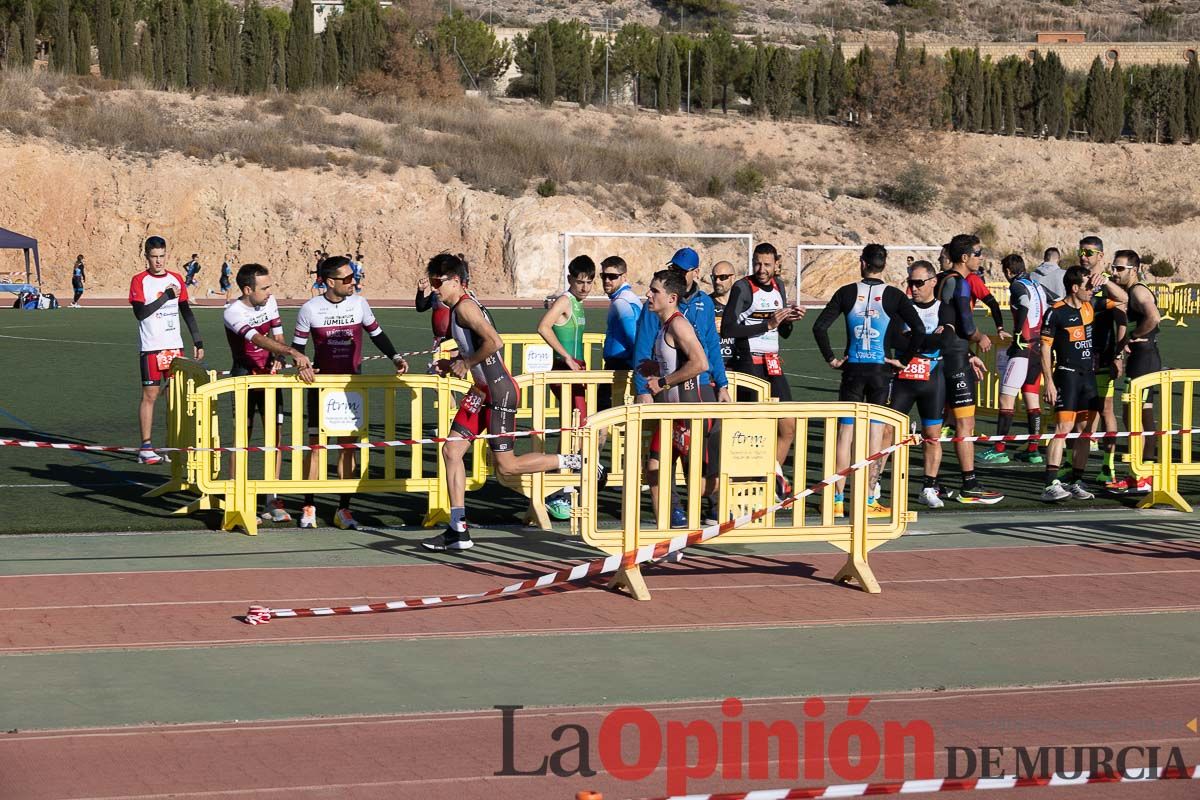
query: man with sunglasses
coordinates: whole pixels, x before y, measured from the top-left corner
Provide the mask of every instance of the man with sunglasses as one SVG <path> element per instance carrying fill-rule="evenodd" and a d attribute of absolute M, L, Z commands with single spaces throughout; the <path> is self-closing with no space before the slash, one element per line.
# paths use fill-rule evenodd
<path fill-rule="evenodd" d="M 977 270 L 983 254 L 979 238 L 970 234 L 958 234 L 945 247 L 951 268 L 939 274 L 936 289 L 936 297 L 951 308 L 953 320 L 951 324 L 955 337 L 945 337 L 943 364 L 947 395 L 954 419 L 955 436 L 968 439 L 974 436 L 976 388 L 983 369 L 982 362 L 971 353 L 969 345 L 975 343 L 983 353 L 991 349 L 991 340 L 974 325 L 968 274 Z M 994 504 L 1002 500 L 1004 495 L 986 490 L 980 483 L 975 472 L 974 443 L 968 440 L 954 443 L 962 475 L 962 488 L 955 498 L 960 502 Z"/>
<path fill-rule="evenodd" d="M 1040 387 L 1042 378 L 1040 367 L 1040 328 L 1049 305 L 1045 292 L 1026 271 L 1024 259 L 1019 254 L 1009 254 L 1002 259 L 1001 266 L 1005 278 L 1010 281 L 1010 303 L 1016 335 L 1006 352 L 997 355 L 996 365 L 1001 381 L 996 436 L 1008 436 L 1015 414 L 1017 393 L 1022 393 L 1025 401 L 1030 436 L 1038 436 L 1041 432 Z M 978 460 L 988 464 L 1002 464 L 1010 462 L 1005 442 L 996 442 L 992 448 L 979 453 Z M 1038 439 L 1033 439 L 1023 448 L 1017 448 L 1016 459 L 1032 464 L 1043 464 Z"/>
<path fill-rule="evenodd" d="M 1118 323 L 1111 308 L 1106 302 L 1096 305 L 1096 312 L 1093 324 L 1093 352 L 1097 366 L 1095 376 L 1097 391 L 1101 401 L 1101 412 L 1091 417 L 1088 431 L 1094 434 L 1102 425 L 1105 431 L 1114 432 L 1118 430 L 1114 405 L 1117 386 L 1124 374 L 1124 358 L 1116 344 L 1118 340 L 1125 340 L 1127 331 L 1124 314 Z M 1089 271 L 1089 284 L 1095 286 L 1098 300 L 1111 299 L 1113 283 L 1105 276 L 1104 244 L 1098 236 L 1086 236 L 1080 240 L 1078 254 L 1081 266 Z M 1116 482 L 1115 467 L 1116 439 L 1104 439 L 1098 445 L 1105 453 L 1098 480 L 1103 486 Z"/>
<path fill-rule="evenodd" d="M 347 257 L 333 256 L 321 261 L 317 277 L 327 287 L 324 293 L 307 301 L 299 310 L 291 344 L 303 355 L 309 338 L 313 339 L 315 351 L 313 365 L 322 375 L 355 375 L 361 372 L 364 330 L 379 350 L 393 361 L 397 374 L 406 373 L 408 366 L 377 321 L 365 298 L 355 293 L 355 277 Z M 306 391 L 306 413 L 311 443 L 318 443 L 317 434 L 321 426 L 320 391 Z M 358 529 L 350 510 L 351 494 L 342 494 L 334 516 L 334 526 L 343 529 Z M 357 450 L 340 450 L 338 462 L 338 478 L 345 479 L 353 478 L 357 463 Z M 306 495 L 300 521 L 300 528 L 316 528 L 315 495 Z M 319 460 L 312 451 L 306 453 L 306 475 L 309 480 L 318 480 Z M 344 444 L 354 442 L 354 437 L 342 437 L 338 440 Z"/>
<path fill-rule="evenodd" d="M 461 257 L 441 252 L 429 261 L 426 272 L 432 286 L 451 309 L 450 334 L 458 346 L 458 353 L 452 359 L 439 361 L 439 374 L 474 380 L 473 388 L 464 395 L 451 426 L 452 438 L 444 444 L 442 452 L 450 505 L 450 521 L 444 533 L 423 541 L 421 546 L 434 551 L 460 551 L 472 548 L 465 512 L 466 475 L 464 457 L 471 447 L 474 438 L 485 432 L 495 437 L 487 439 L 498 474 L 521 475 L 560 469 L 580 470 L 582 462 L 580 454 L 552 454 L 532 452 L 517 456 L 514 451 L 514 438 L 502 436 L 516 430 L 516 414 L 520 401 L 519 389 L 503 360 L 503 342 L 488 312 L 463 285 L 467 275 L 467 264 Z"/>
<path fill-rule="evenodd" d="M 731 288 L 736 277 L 735 269 L 732 263 L 728 261 L 720 261 L 713 265 L 711 276 L 711 281 L 713 288 L 710 294 L 713 301 L 716 326 L 720 332 L 724 311 L 729 298 Z M 734 352 L 733 345 L 733 338 L 722 336 L 719 341 L 721 357 L 727 371 L 734 368 L 733 361 Z"/>
<path fill-rule="evenodd" d="M 769 383 L 772 397 L 782 402 L 791 402 L 790 386 L 783 372 L 779 348 L 780 338 L 790 338 L 794 322 L 804 317 L 805 310 L 787 304 L 785 288 L 778 279 L 780 260 L 779 253 L 771 243 L 761 242 L 753 250 L 753 274 L 734 283 L 722 317 L 721 334 L 733 339 L 733 367 L 739 371 L 763 379 Z M 778 422 L 776 457 L 777 492 L 781 497 L 790 494 L 790 485 L 784 476 L 783 465 L 789 456 L 795 436 L 795 419 L 785 417 Z"/>
<path fill-rule="evenodd" d="M 1127 374 L 1130 380 L 1162 370 L 1162 362 L 1157 343 L 1161 314 L 1154 294 L 1145 284 L 1141 283 L 1139 274 L 1141 259 L 1138 253 L 1132 250 L 1118 250 L 1113 257 L 1112 269 L 1113 281 L 1128 293 L 1127 321 L 1128 343 L 1121 354 L 1125 356 Z M 1131 476 L 1106 485 L 1107 490 L 1117 493 L 1135 492 L 1142 493 L 1152 491 L 1151 477 L 1135 478 Z M 1155 430 L 1155 418 L 1153 404 L 1148 392 L 1140 398 L 1131 398 L 1129 403 L 1141 401 L 1143 407 L 1142 422 L 1144 430 Z M 1144 440 L 1144 458 L 1149 461 L 1158 461 L 1158 437 L 1149 437 Z M 1128 430 L 1130 405 L 1125 408 L 1125 423 Z"/>

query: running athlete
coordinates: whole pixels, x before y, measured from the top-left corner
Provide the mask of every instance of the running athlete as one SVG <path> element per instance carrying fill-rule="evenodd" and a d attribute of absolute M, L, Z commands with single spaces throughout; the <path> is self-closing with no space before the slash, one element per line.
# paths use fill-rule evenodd
<path fill-rule="evenodd" d="M 366 271 L 363 263 L 363 257 L 361 253 L 356 253 L 352 265 L 355 270 L 355 274 L 356 280 L 355 284 L 356 292 L 361 293 L 365 290 L 365 281 Z"/>
<path fill-rule="evenodd" d="M 190 259 L 184 266 L 185 280 L 185 285 L 192 287 L 196 287 L 196 276 L 201 270 L 201 266 L 198 261 L 198 254 L 193 253 Z"/>
<path fill-rule="evenodd" d="M 982 303 L 988 311 L 996 325 L 997 335 L 1005 341 L 1012 337 L 1003 327 L 1003 315 L 998 303 L 987 286 L 982 274 L 982 261 L 980 257 L 966 277 L 970 293 L 970 305 L 973 312 L 977 303 Z M 948 254 L 949 245 L 943 245 L 938 260 L 942 273 L 952 268 L 953 263 Z"/>
<path fill-rule="evenodd" d="M 272 285 L 268 269 L 260 264 L 250 263 L 242 266 L 235 277 L 241 296 L 224 308 L 223 319 L 227 338 L 233 358 L 230 376 L 274 374 L 278 366 L 278 359 L 291 358 L 303 383 L 312 383 L 314 378 L 312 365 L 304 353 L 284 344 L 283 327 L 276 301 L 272 294 Z M 266 413 L 266 392 L 262 388 L 248 391 L 247 438 L 253 437 L 254 416 L 261 416 L 265 428 L 268 423 Z M 268 494 L 264 500 L 263 520 L 280 523 L 293 521 L 280 498 Z M 282 439 L 282 393 L 277 392 L 277 442 Z M 276 475 L 282 474 L 282 450 L 276 452 Z"/>
<path fill-rule="evenodd" d="M 1161 318 L 1154 293 L 1140 281 L 1139 271 L 1141 262 L 1139 254 L 1132 250 L 1120 250 L 1115 253 L 1112 265 L 1113 281 L 1128 293 L 1127 312 L 1128 344 L 1118 358 L 1124 357 L 1129 380 L 1162 370 L 1162 362 L 1157 343 Z M 1144 493 L 1152 490 L 1152 478 L 1147 476 L 1136 479 L 1130 477 L 1105 485 L 1108 490 L 1118 493 L 1133 492 Z M 1148 393 L 1140 398 L 1143 407 L 1142 422 L 1144 430 L 1155 430 L 1155 417 L 1152 399 Z M 1158 461 L 1158 437 L 1149 437 L 1144 440 L 1144 458 L 1149 461 Z M 1127 430 L 1129 425 L 1130 407 L 1127 403 L 1125 410 L 1125 421 Z"/>
<path fill-rule="evenodd" d="M 901 366 L 892 383 L 890 407 L 907 415 L 915 404 L 921 421 L 924 439 L 924 484 L 918 500 L 932 509 L 945 506 L 936 486 L 942 457 L 942 448 L 939 439 L 945 406 L 946 386 L 942 371 L 942 344 L 944 337 L 953 336 L 953 315 L 950 307 L 935 298 L 936 273 L 932 264 L 924 259 L 909 264 L 907 285 L 924 330 L 924 342 L 917 354 L 905 366 L 893 360 L 893 366 Z M 911 351 L 911 329 L 906 324 L 894 340 L 894 349 L 901 352 Z"/>
<path fill-rule="evenodd" d="M 452 358 L 439 363 L 441 373 L 474 380 L 474 386 L 463 398 L 451 427 L 452 439 L 444 444 L 442 452 L 450 504 L 450 522 L 442 534 L 422 541 L 422 547 L 436 551 L 466 550 L 473 546 L 466 521 L 465 508 L 466 473 L 463 458 L 470 448 L 473 438 L 484 432 L 497 437 L 487 439 L 499 475 L 529 474 L 557 469 L 581 469 L 582 461 L 580 454 L 513 453 L 514 439 L 500 435 L 514 432 L 516 425 L 516 413 L 520 399 L 519 391 L 502 358 L 503 342 L 487 311 L 466 289 L 467 265 L 461 257 L 442 252 L 431 259 L 427 267 L 427 277 L 451 310 L 450 333 L 458 346 L 458 353 Z"/>
<path fill-rule="evenodd" d="M 647 390 L 655 402 L 701 402 L 698 379 L 708 368 L 706 355 L 694 328 L 679 309 L 679 301 L 687 290 L 686 279 L 678 270 L 668 269 L 655 273 L 646 296 L 646 310 L 658 318 L 660 325 L 653 344 L 652 358 L 638 364 L 638 372 L 645 377 Z M 658 514 L 659 494 L 658 470 L 661 462 L 661 426 L 654 426 L 651 438 L 646 478 L 656 519 Z M 667 463 L 674 464 L 675 459 L 685 457 L 690 449 L 687 440 L 691 425 L 690 421 L 680 420 L 672 425 L 672 454 Z"/>
<path fill-rule="evenodd" d="M 713 302 L 717 328 L 720 332 L 723 316 L 735 276 L 734 267 L 731 262 L 725 261 L 715 263 L 712 269 L 711 280 L 713 289 L 710 295 Z M 734 341 L 732 337 L 727 337 L 722 335 L 719 341 L 722 361 L 727 371 L 733 369 Z"/>
<path fill-rule="evenodd" d="M 925 333 L 924 325 L 911 300 L 895 287 L 884 284 L 881 278 L 886 266 L 887 252 L 883 245 L 869 243 L 862 251 L 860 258 L 861 280 L 844 286 L 836 291 L 814 324 L 813 335 L 822 356 L 831 368 L 842 371 L 838 400 L 845 402 L 865 402 L 880 405 L 888 405 L 891 391 L 892 370 L 888 363 L 887 346 L 895 324 L 904 323 L 911 331 L 908 350 L 897 360 L 906 365 L 923 346 Z M 840 418 L 837 435 L 836 454 L 839 471 L 849 467 L 853 440 L 853 418 Z M 840 358 L 835 355 L 830 343 L 828 330 L 839 316 L 845 315 L 847 345 L 845 354 Z M 876 461 L 870 468 L 868 507 L 871 516 L 890 516 L 890 509 L 882 505 L 874 490 L 880 469 Z M 884 431 L 883 423 L 873 423 L 870 432 L 870 452 L 879 451 Z M 839 479 L 834 498 L 836 516 L 844 516 L 844 479 Z"/>
<path fill-rule="evenodd" d="M 73 299 L 70 308 L 80 308 L 79 302 L 85 290 L 86 270 L 84 263 L 83 255 L 79 254 L 73 268 L 72 277 Z"/>
<path fill-rule="evenodd" d="M 1022 392 L 1026 406 L 1029 434 L 1036 437 L 1041 434 L 1040 386 L 1042 377 L 1040 366 L 1040 326 L 1049 306 L 1045 292 L 1026 271 L 1024 261 L 1019 254 L 1009 254 L 1002 259 L 1001 265 L 1005 278 L 1010 281 L 1010 299 L 1015 335 L 1007 351 L 997 355 L 996 368 L 1002 377 L 996 436 L 1008 436 L 1013 422 L 1017 395 Z M 1009 463 L 1006 444 L 998 441 L 993 447 L 978 454 L 978 461 L 989 464 Z M 1024 448 L 1017 448 L 1016 459 L 1033 464 L 1044 463 L 1039 451 L 1039 440 L 1031 439 Z"/>
<path fill-rule="evenodd" d="M 1041 363 L 1047 398 L 1056 408 L 1056 433 L 1061 435 L 1073 432 L 1083 434 L 1089 430 L 1089 418 L 1099 412 L 1100 404 L 1095 377 L 1094 325 L 1098 310 L 1110 311 L 1121 324 L 1125 324 L 1124 301 L 1127 295 L 1117 286 L 1109 299 L 1096 294 L 1098 279 L 1082 266 L 1068 269 L 1064 277 L 1065 299 L 1054 304 L 1043 323 Z M 1066 440 L 1060 438 L 1052 439 L 1047 448 L 1046 483 L 1041 499 L 1050 503 L 1070 498 L 1089 499 L 1094 496 L 1087 488 L 1083 480 L 1089 449 L 1088 439 L 1081 437 L 1074 440 L 1071 480 L 1064 486 L 1058 476 Z"/>
<path fill-rule="evenodd" d="M 224 295 L 227 303 L 229 302 L 233 284 L 233 271 L 230 256 L 227 254 L 221 266 L 219 280 L 219 292 Z"/>
<path fill-rule="evenodd" d="M 794 322 L 803 318 L 806 311 L 795 306 L 788 306 L 785 289 L 778 278 L 781 258 L 771 243 L 761 242 L 753 250 L 753 273 L 733 284 L 722 319 L 721 334 L 733 339 L 735 370 L 763 379 L 770 384 L 772 398 L 784 402 L 791 402 L 790 386 L 783 372 L 779 346 L 780 337 L 790 338 Z M 776 458 L 777 492 L 781 497 L 790 494 L 790 487 L 784 477 L 783 465 L 789 456 L 795 435 L 795 419 L 789 417 L 778 420 Z"/>
<path fill-rule="evenodd" d="M 991 348 L 991 340 L 975 327 L 967 278 L 981 259 L 983 251 L 978 238 L 969 234 L 958 234 L 945 247 L 952 268 L 938 275 L 936 294 L 939 300 L 951 308 L 955 337 L 945 337 L 943 344 L 943 364 L 947 396 L 954 418 L 956 437 L 968 438 L 974 436 L 976 384 L 983 372 L 983 363 L 969 351 L 969 343 L 976 343 L 983 353 Z M 959 502 L 993 504 L 1003 499 L 1003 495 L 983 489 L 976 475 L 974 465 L 974 445 L 972 441 L 959 441 L 954 444 L 962 475 L 962 489 L 956 496 Z"/>
<path fill-rule="evenodd" d="M 586 255 L 578 255 L 568 265 L 568 290 L 557 298 L 543 316 L 538 326 L 538 333 L 554 352 L 552 369 L 556 371 L 578 371 L 586 369 L 583 338 L 586 327 L 586 318 L 583 303 L 590 293 L 594 282 L 596 267 L 592 258 Z M 547 512 L 552 518 L 562 521 L 570 518 L 571 504 L 567 494 L 560 490 L 546 499 Z M 587 402 L 585 385 L 579 384 L 571 387 L 573 411 L 578 415 L 578 424 L 587 424 Z"/>
<path fill-rule="evenodd" d="M 1105 431 L 1114 432 L 1118 430 L 1114 405 L 1114 399 L 1124 371 L 1124 360 L 1117 357 L 1119 352 L 1115 342 L 1126 339 L 1127 332 L 1125 322 L 1116 323 L 1115 316 L 1107 305 L 1103 303 L 1098 306 L 1093 328 L 1097 391 L 1101 404 L 1101 413 L 1091 416 L 1089 432 L 1095 433 L 1102 425 Z M 1100 300 L 1111 298 L 1109 287 L 1116 286 L 1104 276 L 1104 244 L 1098 236 L 1086 236 L 1080 240 L 1078 254 L 1081 266 L 1088 270 Z M 1105 452 L 1098 480 L 1103 485 L 1116 482 L 1115 467 L 1116 439 L 1104 439 L 1097 446 Z"/>
<path fill-rule="evenodd" d="M 299 310 L 291 344 L 303 354 L 310 336 L 314 342 L 314 365 L 319 372 L 328 375 L 355 375 L 361 372 L 364 330 L 378 349 L 392 360 L 398 375 L 407 372 L 407 362 L 400 356 L 379 324 L 365 299 L 355 295 L 349 261 L 342 257 L 331 257 L 323 261 L 318 274 L 327 287 L 325 293 L 306 302 Z M 311 444 L 319 441 L 317 434 L 321 426 L 320 391 L 306 391 L 307 417 Z M 335 526 L 342 529 L 356 529 L 357 525 L 350 511 L 351 494 L 342 494 L 333 519 Z M 337 475 L 341 479 L 351 479 L 356 471 L 357 450 L 340 450 Z M 299 523 L 301 528 L 316 528 L 315 495 L 307 494 Z M 306 452 L 306 475 L 309 480 L 319 479 L 319 461 L 312 452 Z M 353 442 L 353 437 L 341 437 L 341 444 Z"/>
<path fill-rule="evenodd" d="M 693 326 L 704 349 L 708 368 L 699 378 L 700 397 L 703 402 L 731 402 L 726 373 L 720 354 L 720 346 L 711 297 L 699 289 L 698 280 L 699 256 L 693 248 L 682 248 L 675 253 L 667 266 L 682 272 L 687 287 L 679 302 L 679 309 Z M 719 426 L 710 420 L 706 424 L 706 432 L 703 453 L 705 481 L 704 494 L 710 512 L 715 513 L 715 497 L 719 465 Z M 651 358 L 651 351 L 661 323 L 657 315 L 644 309 L 639 318 L 634 350 L 634 363 L 642 364 Z M 652 402 L 645 376 L 636 369 L 633 374 L 637 402 L 645 403 Z M 686 525 L 686 515 L 682 507 L 674 507 L 672 511 L 672 524 L 678 527 Z M 704 523 L 715 518 L 707 515 Z"/>
<path fill-rule="evenodd" d="M 431 310 L 431 324 L 433 339 L 433 346 L 435 350 L 449 335 L 450 310 L 442 301 L 440 295 L 437 291 L 430 291 L 429 279 L 423 276 L 417 282 L 417 292 L 414 303 L 415 310 L 419 313 Z M 430 373 L 436 372 L 436 359 L 430 361 L 429 368 Z"/>
<path fill-rule="evenodd" d="M 200 361 L 204 356 L 204 348 L 183 277 L 166 269 L 166 240 L 158 236 L 151 236 L 144 241 L 146 268 L 132 278 L 128 298 L 139 327 L 139 360 L 142 382 L 142 395 L 139 407 L 139 422 L 142 441 L 138 456 L 139 464 L 160 464 L 163 459 L 153 449 L 151 443 L 154 409 L 162 386 L 170 377 L 170 365 L 175 358 L 184 355 L 179 323 L 181 318 L 188 328 L 195 360 Z"/>

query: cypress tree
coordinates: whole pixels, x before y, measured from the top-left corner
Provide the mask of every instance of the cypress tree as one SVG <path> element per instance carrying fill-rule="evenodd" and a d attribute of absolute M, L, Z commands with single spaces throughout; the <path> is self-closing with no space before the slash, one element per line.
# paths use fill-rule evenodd
<path fill-rule="evenodd" d="M 17 23 L 14 21 L 9 23 L 5 48 L 5 68 L 12 69 L 24 65 L 24 55 L 21 40 L 20 30 Z"/>
<path fill-rule="evenodd" d="M 1126 86 L 1125 72 L 1118 61 L 1115 61 L 1109 75 L 1109 111 L 1107 115 L 1108 128 L 1106 140 L 1110 142 L 1116 142 L 1123 136 L 1125 125 Z"/>
<path fill-rule="evenodd" d="M 552 106 L 556 96 L 556 90 L 557 79 L 556 75 L 552 40 L 548 32 L 542 36 L 537 49 L 538 99 L 546 107 Z"/>
<path fill-rule="evenodd" d="M 814 90 L 814 114 L 817 119 L 822 120 L 828 117 L 832 108 L 830 87 L 831 81 L 831 61 L 824 48 L 820 48 L 813 76 Z"/>
<path fill-rule="evenodd" d="M 1166 67 L 1164 71 L 1166 112 L 1166 136 L 1173 143 L 1181 143 L 1186 135 L 1186 116 L 1184 82 L 1184 74 L 1182 70 L 1172 67 Z"/>
<path fill-rule="evenodd" d="M 675 41 L 671 37 L 667 52 L 668 59 L 667 70 L 667 104 L 672 114 L 681 111 L 683 95 L 681 68 L 681 59 Z"/>
<path fill-rule="evenodd" d="M 656 107 L 659 113 L 665 114 L 671 111 L 668 100 L 668 57 L 667 52 L 670 42 L 666 33 L 660 33 L 656 54 Z"/>
<path fill-rule="evenodd" d="M 1200 64 L 1197 63 L 1197 59 L 1191 59 L 1185 71 L 1185 98 L 1186 106 L 1185 121 L 1189 139 L 1194 143 L 1200 140 Z"/>
<path fill-rule="evenodd" d="M 1017 105 L 1016 98 L 1017 88 L 1016 81 L 1017 75 L 1011 67 L 1001 71 L 1001 87 L 1003 98 L 1004 133 L 1009 136 L 1015 136 L 1017 132 Z"/>
<path fill-rule="evenodd" d="M 986 95 L 987 90 L 984 69 L 977 47 L 971 54 L 971 67 L 968 94 L 967 114 L 968 132 L 980 132 L 984 126 L 984 113 L 987 100 Z"/>
<path fill-rule="evenodd" d="M 21 28 L 23 62 L 25 66 L 32 66 L 36 56 L 36 25 L 33 7 L 31 0 L 25 0 L 22 7 Z"/>
<path fill-rule="evenodd" d="M 894 58 L 894 66 L 899 79 L 903 84 L 908 81 L 911 70 L 910 60 L 907 47 L 905 30 L 901 29 Z"/>
<path fill-rule="evenodd" d="M 126 79 L 137 71 L 138 54 L 135 46 L 136 38 L 136 19 L 132 0 L 122 0 L 119 18 L 119 44 L 114 55 L 114 66 L 117 78 Z"/>
<path fill-rule="evenodd" d="M 699 101 L 699 107 L 701 111 L 708 112 L 713 106 L 715 95 L 715 68 L 712 44 L 706 41 L 697 49 L 702 59 L 701 66 Z"/>
<path fill-rule="evenodd" d="M 592 48 L 590 41 L 585 41 L 582 47 L 580 47 L 578 73 L 577 97 L 580 109 L 586 107 L 591 101 L 594 89 L 593 81 Z"/>
<path fill-rule="evenodd" d="M 771 114 L 778 119 L 789 119 L 792 111 L 795 85 L 795 71 L 788 48 L 778 46 L 774 51 L 770 59 L 768 71 L 768 101 Z"/>
<path fill-rule="evenodd" d="M 323 56 L 324 60 L 323 71 L 323 81 L 326 85 L 335 86 L 339 84 L 339 57 L 337 39 L 334 31 L 328 28 L 322 35 L 323 41 Z"/>
<path fill-rule="evenodd" d="M 86 15 L 81 11 L 77 11 L 75 15 L 75 21 L 73 37 L 73 49 L 75 56 L 74 72 L 79 75 L 89 75 L 91 71 L 91 56 L 92 38 L 90 24 Z"/>
<path fill-rule="evenodd" d="M 990 118 L 989 131 L 994 134 L 998 135 L 1004 132 L 1004 115 L 1003 92 L 1001 84 L 1000 69 L 993 68 L 990 72 L 989 83 L 991 114 Z"/>
<path fill-rule="evenodd" d="M 188 78 L 188 30 L 187 19 L 182 0 L 164 0 L 162 4 L 163 16 L 162 34 L 156 44 L 161 47 L 163 60 L 163 76 L 167 86 L 178 89 L 186 87 Z"/>
<path fill-rule="evenodd" d="M 848 80 L 844 56 L 840 44 L 834 45 L 829 66 L 829 113 L 836 115 L 840 112 L 847 98 L 848 92 Z"/>
<path fill-rule="evenodd" d="M 250 94 L 260 93 L 266 90 L 270 73 L 269 51 L 270 47 L 268 24 L 260 6 L 256 0 L 245 0 L 243 15 L 243 22 L 240 39 L 240 60 L 242 64 L 242 80 L 239 85 L 243 93 Z"/>
<path fill-rule="evenodd" d="M 115 50 L 118 44 L 114 28 L 114 21 L 111 0 L 97 0 L 95 16 L 96 15 L 95 39 L 101 75 L 111 78 L 116 76 L 117 70 L 114 64 Z"/>
<path fill-rule="evenodd" d="M 315 81 L 316 58 L 313 25 L 313 10 L 311 0 L 294 0 L 290 16 L 290 24 L 287 36 L 288 88 L 293 91 L 299 91 L 313 87 Z"/>
<path fill-rule="evenodd" d="M 1084 89 L 1083 115 L 1090 139 L 1094 141 L 1106 141 L 1108 126 L 1106 117 L 1110 107 L 1110 83 L 1100 56 L 1096 56 L 1091 64 Z"/>
<path fill-rule="evenodd" d="M 769 110 L 769 85 L 768 74 L 770 54 L 765 44 L 760 41 L 755 49 L 750 76 L 750 96 L 752 108 L 755 114 L 765 116 Z"/>
<path fill-rule="evenodd" d="M 220 9 L 211 21 L 212 47 L 212 85 L 222 91 L 230 91 L 234 86 L 232 78 L 232 50 L 227 34 L 225 9 Z"/>
<path fill-rule="evenodd" d="M 287 90 L 287 44 L 286 31 L 274 30 L 271 37 L 272 51 L 272 74 L 271 85 L 278 91 L 282 92 Z"/>
<path fill-rule="evenodd" d="M 210 70 L 210 60 L 212 56 L 207 13 L 203 3 L 198 0 L 193 0 L 191 8 L 192 13 L 189 27 L 188 48 L 188 85 L 193 88 L 204 89 L 211 85 Z"/>
<path fill-rule="evenodd" d="M 72 40 L 70 24 L 69 0 L 57 0 L 53 15 L 51 28 L 53 39 L 53 47 L 50 58 L 50 65 L 57 70 L 63 72 L 72 71 L 74 67 L 74 56 L 71 44 Z"/>

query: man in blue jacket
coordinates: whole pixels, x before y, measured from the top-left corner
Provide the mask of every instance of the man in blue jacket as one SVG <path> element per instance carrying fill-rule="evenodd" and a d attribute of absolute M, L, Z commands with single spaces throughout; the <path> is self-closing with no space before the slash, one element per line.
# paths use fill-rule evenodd
<path fill-rule="evenodd" d="M 716 326 L 714 305 L 710 296 L 699 288 L 697 281 L 700 262 L 698 254 L 691 248 L 682 248 L 675 253 L 667 266 L 683 272 L 687 286 L 686 293 L 679 303 L 679 309 L 694 327 L 709 364 L 709 371 L 701 373 L 698 379 L 700 395 L 704 401 L 730 402 L 727 377 L 720 351 L 720 339 Z M 633 350 L 634 381 L 637 403 L 654 402 L 640 365 L 653 361 L 653 347 L 661 324 L 658 316 L 644 306 L 639 317 Z M 719 471 L 719 423 L 708 419 L 705 423 L 704 462 L 703 473 L 706 479 L 704 490 L 707 507 L 704 517 L 704 524 L 715 523 L 717 479 Z M 672 510 L 672 526 L 679 527 L 686 526 L 686 515 L 680 506 Z M 652 458 L 650 469 L 657 469 L 657 458 Z"/>

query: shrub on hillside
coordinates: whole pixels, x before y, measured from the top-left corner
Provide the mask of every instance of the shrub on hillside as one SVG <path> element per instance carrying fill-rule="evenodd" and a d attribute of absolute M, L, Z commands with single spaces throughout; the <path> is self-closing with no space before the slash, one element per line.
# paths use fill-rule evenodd
<path fill-rule="evenodd" d="M 934 205 L 940 192 L 937 179 L 930 168 L 911 161 L 897 176 L 893 183 L 885 184 L 880 191 L 880 197 L 890 204 L 911 213 L 920 213 L 930 210 Z"/>
<path fill-rule="evenodd" d="M 1159 259 L 1152 264 L 1149 269 L 1152 276 L 1159 278 L 1168 278 L 1176 275 L 1176 269 L 1173 263 L 1166 259 Z"/>

